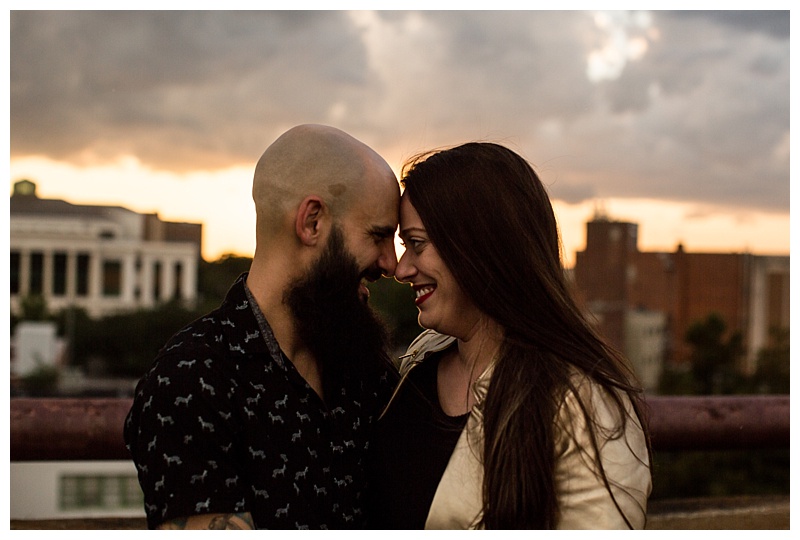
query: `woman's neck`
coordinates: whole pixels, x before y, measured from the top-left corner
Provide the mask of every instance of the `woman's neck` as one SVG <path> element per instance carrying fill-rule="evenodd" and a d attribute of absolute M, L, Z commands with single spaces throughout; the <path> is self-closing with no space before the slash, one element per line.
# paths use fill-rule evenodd
<path fill-rule="evenodd" d="M 474 374 L 472 382 L 484 372 L 499 353 L 502 342 L 502 332 L 496 323 L 484 320 L 478 325 L 473 333 L 466 339 L 457 339 L 458 355 L 458 360 L 462 365 L 463 370 Z"/>
<path fill-rule="evenodd" d="M 471 382 L 475 382 L 476 379 L 481 376 L 500 350 L 500 342 L 487 336 L 477 336 L 467 341 L 458 340 L 458 353 L 457 358 L 462 370 L 466 373 L 472 373 Z"/>
<path fill-rule="evenodd" d="M 475 381 L 482 376 L 498 354 L 502 343 L 501 333 L 483 324 L 480 329 L 472 334 L 468 339 L 458 339 L 456 347 L 449 350 L 440 361 L 437 372 L 437 385 L 440 404 L 445 413 L 451 416 L 457 416 L 469 412 L 475 403 L 475 396 L 472 388 Z"/>

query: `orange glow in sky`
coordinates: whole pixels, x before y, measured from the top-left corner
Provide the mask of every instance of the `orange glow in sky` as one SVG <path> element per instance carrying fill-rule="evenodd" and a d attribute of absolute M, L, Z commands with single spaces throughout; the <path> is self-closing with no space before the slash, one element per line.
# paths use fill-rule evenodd
<path fill-rule="evenodd" d="M 255 214 L 250 192 L 253 166 L 244 166 L 213 172 L 181 175 L 146 170 L 133 158 L 112 166 L 83 169 L 39 158 L 11 160 L 11 185 L 24 177 L 36 183 L 39 197 L 66 200 L 73 203 L 121 206 L 141 213 L 158 213 L 163 220 L 203 223 L 203 258 L 213 261 L 226 253 L 252 257 L 255 245 Z M 639 249 L 643 251 L 674 251 L 680 242 L 688 252 L 748 252 L 756 254 L 788 254 L 790 249 L 790 215 L 749 210 L 737 211 L 703 205 L 642 199 L 603 199 L 603 208 L 610 219 L 639 223 Z M 553 203 L 561 232 L 566 267 L 574 266 L 575 253 L 585 246 L 585 225 L 595 214 L 595 202 L 570 205 L 555 199 Z M 398 257 L 403 249 L 398 246 Z"/>

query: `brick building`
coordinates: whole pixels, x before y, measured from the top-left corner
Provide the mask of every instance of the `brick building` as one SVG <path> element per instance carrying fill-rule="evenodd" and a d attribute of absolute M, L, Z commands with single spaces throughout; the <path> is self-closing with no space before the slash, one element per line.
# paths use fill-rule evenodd
<path fill-rule="evenodd" d="M 741 371 L 751 374 L 755 369 L 758 352 L 770 343 L 772 328 L 789 329 L 789 256 L 761 256 L 744 253 L 686 253 L 681 245 L 673 252 L 640 252 L 637 245 L 638 225 L 597 216 L 587 224 L 586 250 L 576 253 L 574 276 L 579 294 L 590 312 L 597 320 L 602 333 L 632 361 L 646 389 L 654 389 L 664 362 L 680 363 L 688 360 L 690 350 L 683 339 L 689 326 L 715 312 L 723 318 L 730 333 L 738 331 L 742 335 L 746 352 Z"/>

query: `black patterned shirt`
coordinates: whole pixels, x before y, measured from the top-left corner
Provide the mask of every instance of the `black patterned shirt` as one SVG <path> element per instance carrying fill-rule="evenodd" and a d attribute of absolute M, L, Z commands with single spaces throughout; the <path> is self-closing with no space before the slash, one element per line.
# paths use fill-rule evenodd
<path fill-rule="evenodd" d="M 163 347 L 152 367 L 137 385 L 135 398 L 124 427 L 125 442 L 135 462 L 144 495 L 148 526 L 152 528 L 167 520 L 199 514 L 251 512 L 256 528 L 338 529 L 363 527 L 365 519 L 361 495 L 364 486 L 363 459 L 372 422 L 385 402 L 392 380 L 386 373 L 372 381 L 351 381 L 343 384 L 338 395 L 327 396 L 324 403 L 282 353 L 264 317 L 245 285 L 246 273 L 237 280 L 219 308 L 182 329 Z"/>

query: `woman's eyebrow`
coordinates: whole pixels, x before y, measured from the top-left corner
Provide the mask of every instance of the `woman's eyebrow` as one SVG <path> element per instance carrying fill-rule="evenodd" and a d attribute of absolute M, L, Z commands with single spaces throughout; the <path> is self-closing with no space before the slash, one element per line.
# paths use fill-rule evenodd
<path fill-rule="evenodd" d="M 411 234 L 415 232 L 422 233 L 424 234 L 427 231 L 423 228 L 419 227 L 410 227 L 403 229 L 399 232 L 399 237 L 404 238 Z"/>

